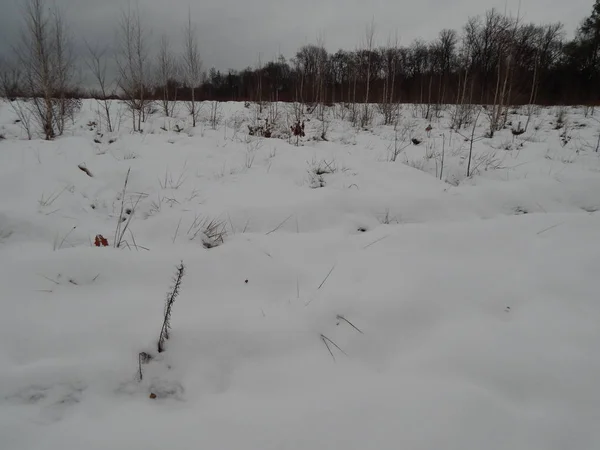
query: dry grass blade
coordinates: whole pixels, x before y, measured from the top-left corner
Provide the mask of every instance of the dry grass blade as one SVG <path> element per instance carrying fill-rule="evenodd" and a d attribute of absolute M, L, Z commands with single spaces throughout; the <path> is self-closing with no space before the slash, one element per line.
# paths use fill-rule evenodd
<path fill-rule="evenodd" d="M 564 224 L 564 222 L 560 222 L 562 223 L 559 223 L 544 229 L 538 232 L 537 231 L 537 235 L 540 235 L 557 227 Z"/>
<path fill-rule="evenodd" d="M 126 221 L 123 223 L 122 218 L 122 214 L 119 218 L 117 229 L 119 233 L 116 237 L 116 248 L 120 248 L 124 241 L 125 232 L 130 231 L 129 226 L 134 216 L 137 207 L 143 196 L 143 194 L 140 194 L 136 201 L 132 206 L 131 210 Z M 134 241 L 134 245 L 137 246 Z M 123 210 L 123 205 L 121 209 Z"/>
<path fill-rule="evenodd" d="M 250 222 L 250 218 L 248 218 L 246 222 L 243 230 L 242 233 L 246 233 L 248 227 Z"/>
<path fill-rule="evenodd" d="M 57 281 L 51 278 L 44 275 L 38 275 L 45 279 L 52 282 L 53 283 L 57 285 L 59 285 L 61 284 Z"/>
<path fill-rule="evenodd" d="M 123 189 L 121 195 L 121 206 L 119 215 L 117 221 L 117 225 L 115 233 L 114 243 L 114 247 L 117 248 L 120 246 L 124 233 L 121 232 L 122 224 L 122 219 L 125 208 L 125 197 L 129 178 L 130 174 L 131 168 L 129 168 L 126 175 Z"/>
<path fill-rule="evenodd" d="M 334 264 L 328 273 L 319 286 L 316 291 L 318 291 L 323 287 L 330 276 L 334 270 L 336 266 L 335 264 Z M 308 301 L 305 305 L 307 308 L 315 299 L 316 301 L 317 296 L 314 296 L 313 298 Z M 298 291 L 298 297 L 299 295 L 299 287 L 297 287 Z"/>
<path fill-rule="evenodd" d="M 366 334 L 362 332 L 362 330 L 355 325 L 343 316 L 338 314 L 337 318 L 338 320 L 342 320 L 345 322 L 361 334 Z"/>
<path fill-rule="evenodd" d="M 320 290 L 326 282 L 335 268 L 335 264 L 330 270 L 325 278 L 322 282 L 317 289 L 318 290 Z"/>
<path fill-rule="evenodd" d="M 327 341 L 324 336 L 325 335 L 321 335 L 321 339 L 325 345 L 331 356 L 334 361 L 335 361 L 335 357 Z"/>
<path fill-rule="evenodd" d="M 290 214 L 287 218 L 282 221 L 277 227 L 266 233 L 266 235 L 269 235 L 275 232 L 281 228 L 292 216 L 293 218 L 293 214 Z"/>
<path fill-rule="evenodd" d="M 180 218 L 174 235 L 173 238 L 172 242 L 175 243 L 176 239 L 177 238 L 180 227 L 182 220 L 182 218 Z"/>
<path fill-rule="evenodd" d="M 46 207 L 52 205 L 68 188 L 69 190 L 69 186 L 67 186 L 57 193 L 55 193 L 51 194 L 48 198 L 44 198 L 44 197 L 43 193 L 39 201 L 38 202 L 41 207 Z"/>
<path fill-rule="evenodd" d="M 59 244 L 57 240 L 55 240 L 54 245 L 54 250 L 60 250 L 70 235 L 76 228 L 76 226 L 74 226 L 63 238 Z"/>
<path fill-rule="evenodd" d="M 128 230 L 132 239 L 132 242 L 135 248 L 135 249 L 139 251 L 137 244 L 135 240 L 135 238 L 132 231 L 129 228 Z"/>
<path fill-rule="evenodd" d="M 322 341 L 323 341 L 332 357 L 335 362 L 335 357 L 329 345 L 330 344 L 337 348 L 340 352 L 346 356 L 348 356 L 346 352 L 342 349 L 333 341 L 325 335 L 321 334 L 320 336 Z"/>
<path fill-rule="evenodd" d="M 387 238 L 388 237 L 390 236 L 386 235 L 378 239 L 363 247 L 363 249 L 366 249 Z"/>
<path fill-rule="evenodd" d="M 232 230 L 232 234 L 235 235 L 236 233 L 235 228 L 232 221 L 230 214 L 228 212 L 228 218 L 231 230 Z"/>

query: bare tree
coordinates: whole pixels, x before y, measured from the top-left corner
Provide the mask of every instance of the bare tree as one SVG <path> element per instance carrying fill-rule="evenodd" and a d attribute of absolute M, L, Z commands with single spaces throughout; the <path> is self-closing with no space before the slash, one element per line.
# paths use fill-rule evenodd
<path fill-rule="evenodd" d="M 108 132 L 114 132 L 114 125 L 111 113 L 112 95 L 109 91 L 110 87 L 107 81 L 107 59 L 105 55 L 108 50 L 107 46 L 103 48 L 92 47 L 86 40 L 86 45 L 88 52 L 86 60 L 86 64 L 97 84 L 98 88 L 98 92 L 94 96 L 102 112 L 100 116 L 104 119 Z"/>
<path fill-rule="evenodd" d="M 348 95 L 349 100 L 351 97 L 350 110 L 350 120 L 353 126 L 358 126 L 359 114 L 357 102 L 357 87 L 359 72 L 360 63 L 359 52 L 357 48 L 351 57 L 351 61 L 350 66 L 352 82 L 347 85 L 349 90 Z"/>
<path fill-rule="evenodd" d="M 515 38 L 519 23 L 519 18 L 513 21 L 506 17 L 500 15 L 492 9 L 486 16 L 486 26 L 485 30 L 489 33 L 490 44 L 493 48 L 493 54 L 496 61 L 496 85 L 494 91 L 493 103 L 487 111 L 490 127 L 488 136 L 492 137 L 496 131 L 501 129 L 506 121 L 510 99 L 511 85 L 511 76 L 513 72 L 514 58 Z"/>
<path fill-rule="evenodd" d="M 157 81 L 161 91 L 161 96 L 160 103 L 164 114 L 168 117 L 173 115 L 177 97 L 177 87 L 174 83 L 177 75 L 177 66 L 167 35 L 162 35 L 158 51 L 156 69 L 157 67 Z"/>
<path fill-rule="evenodd" d="M 327 138 L 327 134 L 329 126 L 329 121 L 327 117 L 326 105 L 327 87 L 326 83 L 329 60 L 327 52 L 325 49 L 325 42 L 323 37 L 320 35 L 317 39 L 317 46 L 319 49 L 317 63 L 317 94 L 316 98 L 317 102 L 317 114 L 318 118 L 321 122 L 321 134 L 320 138 L 325 141 Z"/>
<path fill-rule="evenodd" d="M 365 29 L 365 46 L 367 62 L 366 75 L 365 100 L 362 117 L 361 118 L 361 127 L 365 127 L 371 124 L 372 118 L 372 111 L 369 103 L 370 97 L 370 91 L 372 54 L 374 45 L 375 27 L 374 19 Z"/>
<path fill-rule="evenodd" d="M 47 10 L 44 6 L 44 0 L 27 0 L 23 11 L 24 19 L 24 27 L 22 31 L 20 44 L 15 48 L 16 57 L 23 75 L 22 95 L 30 101 L 29 107 L 33 121 L 38 125 L 46 139 L 50 140 L 64 132 L 66 119 L 72 116 L 75 103 L 65 97 L 73 79 L 74 61 L 71 49 L 71 43 L 67 35 L 66 26 L 62 18 L 62 14 L 58 8 Z"/>
<path fill-rule="evenodd" d="M 188 110 L 192 119 L 192 126 L 195 128 L 199 113 L 199 106 L 196 100 L 196 90 L 202 82 L 202 61 L 200 57 L 197 35 L 197 30 L 195 26 L 192 26 L 191 17 L 191 10 L 188 10 L 188 22 L 184 30 L 184 43 L 183 66 L 184 77 L 186 85 L 191 91 L 190 99 L 187 103 Z"/>
<path fill-rule="evenodd" d="M 53 28 L 55 43 L 55 68 L 56 88 L 55 92 L 56 105 L 58 109 L 55 113 L 55 120 L 58 134 L 62 135 L 65 129 L 66 123 L 66 119 L 70 117 L 74 120 L 73 113 L 74 102 L 68 100 L 66 96 L 67 92 L 71 87 L 70 84 L 72 80 L 74 71 L 74 56 L 72 52 L 71 43 L 66 31 L 66 26 L 58 9 L 55 8 L 52 13 L 54 24 Z"/>
<path fill-rule="evenodd" d="M 123 11 L 121 17 L 118 28 L 117 37 L 119 50 L 117 60 L 119 75 L 119 86 L 123 93 L 125 101 L 131 113 L 134 131 L 140 131 L 142 122 L 144 121 L 147 107 L 146 93 L 148 70 L 148 59 L 147 38 L 143 28 L 138 7 L 133 12 L 130 6 L 127 11 Z"/>
<path fill-rule="evenodd" d="M 258 55 L 258 60 L 255 73 L 256 73 L 256 84 L 257 82 L 256 91 L 256 97 L 257 113 L 255 116 L 255 123 L 259 119 L 262 114 L 264 106 L 263 101 L 263 69 L 262 56 L 260 52 Z"/>
<path fill-rule="evenodd" d="M 7 61 L 2 61 L 2 69 L 0 74 L 1 80 L 0 91 L 0 95 L 8 100 L 16 116 L 21 127 L 25 132 L 29 140 L 33 139 L 32 130 L 32 112 L 30 106 L 27 101 L 19 98 L 23 96 L 23 76 L 22 72 Z"/>
<path fill-rule="evenodd" d="M 458 39 L 456 31 L 448 29 L 444 29 L 439 33 L 438 44 L 440 55 L 441 74 L 439 88 L 439 104 L 445 104 L 446 82 L 449 78 L 455 61 L 455 55 Z"/>
<path fill-rule="evenodd" d="M 560 23 L 546 25 L 537 29 L 534 38 L 534 65 L 529 100 L 527 110 L 527 120 L 523 131 L 527 131 L 529 125 L 534 111 L 534 105 L 537 99 L 539 85 L 540 73 L 548 68 L 558 57 L 556 49 L 562 47 L 560 42 L 563 32 L 563 25 Z"/>
<path fill-rule="evenodd" d="M 396 36 L 393 46 L 389 39 L 387 47 L 381 50 L 383 63 L 383 74 L 384 78 L 383 85 L 382 101 L 379 105 L 379 109 L 383 115 L 385 125 L 397 125 L 399 110 L 399 104 L 395 101 L 396 89 L 396 80 L 398 69 L 400 64 L 399 57 L 399 50 L 398 37 Z"/>
<path fill-rule="evenodd" d="M 17 68 L 11 62 L 4 58 L 0 59 L 0 60 L 0 96 L 12 101 L 22 95 L 21 89 L 22 89 L 23 73 Z"/>

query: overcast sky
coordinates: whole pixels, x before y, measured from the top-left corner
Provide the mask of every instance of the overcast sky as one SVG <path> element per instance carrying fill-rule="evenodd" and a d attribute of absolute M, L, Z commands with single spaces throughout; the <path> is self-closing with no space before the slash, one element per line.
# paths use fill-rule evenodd
<path fill-rule="evenodd" d="M 222 70 L 230 68 L 240 69 L 256 63 L 260 52 L 263 62 L 272 59 L 280 52 L 287 57 L 291 57 L 299 46 L 314 42 L 321 35 L 328 50 L 353 49 L 363 40 L 365 27 L 373 16 L 376 26 L 376 40 L 383 45 L 389 36 L 397 33 L 403 46 L 416 38 L 433 39 L 442 28 L 461 29 L 469 16 L 479 15 L 493 7 L 516 14 L 519 7 L 519 0 L 249 0 L 138 0 L 143 22 L 156 40 L 163 33 L 169 35 L 174 46 L 181 42 L 181 31 L 187 19 L 188 5 L 192 12 L 192 20 L 198 27 L 200 46 L 205 68 L 215 67 Z M 54 3 L 62 8 L 75 38 L 85 36 L 90 42 L 112 44 L 116 26 L 121 10 L 127 6 L 127 0 L 48 0 L 49 5 Z M 570 38 L 581 20 L 591 12 L 594 0 L 521 0 L 520 15 L 524 21 L 537 23 L 562 22 Z M 0 0 L 0 53 L 4 53 L 18 34 L 20 0 Z"/>

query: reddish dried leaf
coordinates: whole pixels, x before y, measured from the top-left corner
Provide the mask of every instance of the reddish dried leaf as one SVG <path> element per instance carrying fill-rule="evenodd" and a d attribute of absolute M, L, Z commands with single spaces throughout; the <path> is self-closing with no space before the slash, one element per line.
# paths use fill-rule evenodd
<path fill-rule="evenodd" d="M 108 247 L 109 244 L 106 238 L 105 239 L 102 235 L 98 235 L 95 237 L 94 244 L 97 247 Z"/>

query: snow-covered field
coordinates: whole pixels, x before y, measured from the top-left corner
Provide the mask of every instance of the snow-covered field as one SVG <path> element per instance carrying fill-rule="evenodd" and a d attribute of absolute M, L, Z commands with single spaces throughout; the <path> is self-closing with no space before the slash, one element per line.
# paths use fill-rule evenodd
<path fill-rule="evenodd" d="M 323 128 L 314 116 L 306 124 L 306 137 L 300 141 L 247 136 L 256 108 L 234 103 L 221 105 L 216 130 L 205 120 L 192 130 L 185 122 L 153 114 L 140 133 L 131 133 L 125 116 L 118 132 L 107 133 L 98 122 L 95 102 L 86 100 L 74 124 L 56 141 L 26 140 L 8 102 L 0 105 L 0 321 L 0 449 L 5 450 L 63 449 L 383 450 L 532 450 L 597 449 L 600 445 L 600 213 L 600 154 L 596 152 L 600 122 L 579 108 L 568 108 L 564 127 L 555 130 L 557 108 L 538 109 L 526 133 L 514 138 L 509 128 L 483 139 L 488 120 L 483 114 L 475 133 L 471 178 L 466 176 L 471 128 L 452 133 L 449 127 L 450 109 L 430 124 L 405 105 L 398 128 L 378 125 L 358 131 L 331 110 L 326 143 L 313 139 Z M 163 353 L 156 352 L 165 299 L 175 268 L 182 260 L 187 271 L 173 308 L 171 336 Z M 125 191 L 123 248 L 113 248 L 127 171 L 131 171 Z M 212 221 L 225 238 L 205 236 L 202 227 Z M 151 355 L 139 381 L 139 352 Z M 290 106 L 278 105 L 283 131 Z M 108 248 L 93 245 L 97 234 L 107 238 Z M 395 146 L 402 149 L 394 162 L 390 161 Z M 511 115 L 514 125 L 527 118 Z"/>

